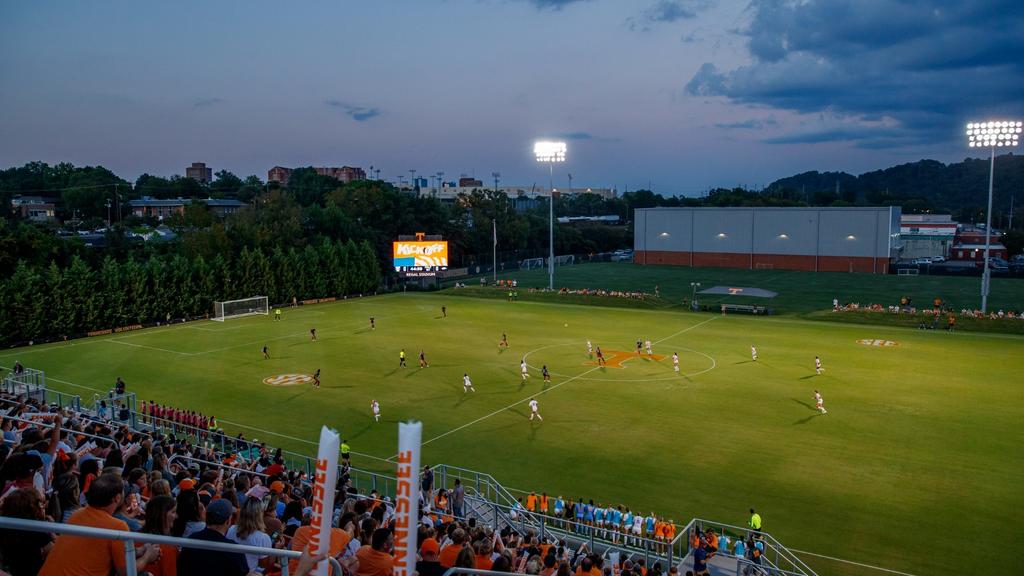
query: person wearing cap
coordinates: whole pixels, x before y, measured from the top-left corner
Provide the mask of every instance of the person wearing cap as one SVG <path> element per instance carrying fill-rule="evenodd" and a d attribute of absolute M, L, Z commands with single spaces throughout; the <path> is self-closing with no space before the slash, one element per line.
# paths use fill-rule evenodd
<path fill-rule="evenodd" d="M 121 576 L 126 574 L 124 543 L 114 540 L 106 540 L 65 534 L 58 537 L 40 572 L 40 576 L 108 576 L 112 571 Z M 92 482 L 87 495 L 88 506 L 75 512 L 68 521 L 69 525 L 84 526 L 128 532 L 128 527 L 123 521 L 115 519 L 112 515 L 124 500 L 124 482 L 117 474 L 102 474 Z M 140 572 L 149 564 L 160 558 L 159 547 L 146 544 L 137 550 L 136 571 Z"/>
<path fill-rule="evenodd" d="M 245 555 L 240 553 L 197 549 L 198 548 L 183 548 L 179 556 L 177 566 L 178 574 L 187 574 L 191 576 L 245 576 L 249 572 Z M 236 543 L 226 537 L 235 513 L 234 506 L 224 498 L 212 502 L 206 512 L 206 528 L 190 536 L 194 540 L 224 543 Z"/>
<path fill-rule="evenodd" d="M 416 563 L 415 569 L 419 576 L 440 576 L 447 570 L 439 563 L 439 554 L 440 548 L 436 539 L 432 537 L 425 539 L 420 547 L 420 555 L 422 559 Z"/>

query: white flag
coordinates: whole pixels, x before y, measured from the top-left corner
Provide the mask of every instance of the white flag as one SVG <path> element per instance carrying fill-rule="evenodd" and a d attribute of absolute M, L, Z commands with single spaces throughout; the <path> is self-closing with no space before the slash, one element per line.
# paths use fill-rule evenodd
<path fill-rule="evenodd" d="M 419 473 L 422 424 L 419 422 L 399 423 L 399 443 L 396 479 L 397 477 L 394 540 L 394 576 L 413 576 L 415 571 L 419 502 Z"/>
<path fill-rule="evenodd" d="M 309 544 L 311 551 L 315 554 L 329 553 L 337 476 L 340 437 L 336 431 L 323 426 L 321 432 L 314 482 L 312 507 L 313 511 Z M 316 576 L 329 576 L 330 564 L 326 560 L 319 563 L 315 571 Z"/>

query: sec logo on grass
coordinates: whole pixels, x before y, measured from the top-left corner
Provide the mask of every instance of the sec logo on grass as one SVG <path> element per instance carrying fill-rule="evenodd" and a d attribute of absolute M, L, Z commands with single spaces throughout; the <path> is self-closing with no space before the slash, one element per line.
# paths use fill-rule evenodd
<path fill-rule="evenodd" d="M 856 341 L 857 343 L 868 346 L 881 347 L 892 347 L 899 346 L 899 343 L 894 341 L 879 339 L 861 339 Z"/>
<path fill-rule="evenodd" d="M 313 382 L 313 377 L 305 374 L 281 374 L 263 379 L 263 383 L 270 386 L 293 386 L 311 383 Z"/>

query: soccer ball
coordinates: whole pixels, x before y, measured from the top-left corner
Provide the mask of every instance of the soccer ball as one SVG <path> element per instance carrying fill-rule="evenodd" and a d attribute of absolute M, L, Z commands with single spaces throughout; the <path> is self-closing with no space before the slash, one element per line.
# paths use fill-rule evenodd
<path fill-rule="evenodd" d="M 565 322 L 564 327 L 568 327 L 568 324 L 566 323 Z"/>

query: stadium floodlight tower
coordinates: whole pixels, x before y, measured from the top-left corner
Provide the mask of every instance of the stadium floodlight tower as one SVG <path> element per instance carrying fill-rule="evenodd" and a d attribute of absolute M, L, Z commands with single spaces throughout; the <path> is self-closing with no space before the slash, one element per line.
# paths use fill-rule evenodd
<path fill-rule="evenodd" d="M 554 201 L 553 172 L 554 163 L 565 162 L 567 147 L 565 142 L 553 141 L 537 141 L 534 145 L 534 150 L 536 161 L 549 164 L 549 289 L 554 290 L 554 273 L 555 259 L 553 244 L 553 205 Z"/>
<path fill-rule="evenodd" d="M 988 191 L 988 201 L 986 221 L 986 233 L 981 293 L 981 309 L 983 313 L 987 313 L 987 301 L 990 284 L 990 261 L 991 219 L 993 196 L 994 161 L 996 148 L 1018 146 L 1022 130 L 1022 122 L 1002 120 L 966 124 L 966 132 L 970 148 L 990 147 L 990 173 Z"/>

